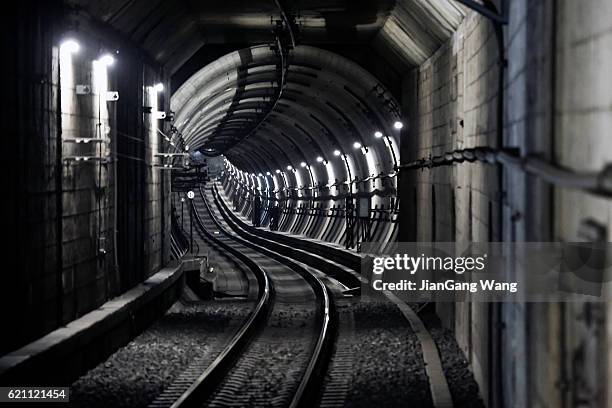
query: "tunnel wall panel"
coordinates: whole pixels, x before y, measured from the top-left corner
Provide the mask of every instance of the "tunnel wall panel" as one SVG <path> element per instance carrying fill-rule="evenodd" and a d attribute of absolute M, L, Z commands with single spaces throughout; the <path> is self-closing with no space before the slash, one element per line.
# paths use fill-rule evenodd
<path fill-rule="evenodd" d="M 409 128 L 404 136 L 414 136 L 415 142 L 403 156 L 409 160 L 438 155 L 457 149 L 497 145 L 498 51 L 492 24 L 470 11 L 453 37 L 413 73 L 406 76 L 406 92 L 417 92 L 416 101 L 409 95 L 404 96 L 409 118 Z M 449 167 L 427 169 L 411 174 L 403 175 L 403 200 L 414 202 L 407 210 L 415 212 L 413 231 L 408 231 L 407 236 L 413 236 L 420 241 L 449 241 L 468 242 L 496 241 L 502 239 L 503 205 L 500 181 L 500 168 L 480 163 L 467 163 Z M 526 367 L 520 362 L 515 363 L 511 356 L 520 354 L 524 350 L 520 344 L 501 349 L 502 345 L 491 346 L 495 333 L 490 308 L 487 304 L 458 303 L 437 305 L 438 312 L 444 325 L 454 330 L 460 346 L 470 362 L 484 399 L 495 406 L 497 372 L 492 371 L 493 361 L 505 351 L 515 366 L 508 371 L 526 375 Z M 524 381 L 511 379 L 506 386 L 514 389 L 512 393 L 519 399 L 525 397 Z M 518 330 L 521 319 L 515 319 Z"/>
<path fill-rule="evenodd" d="M 105 41 L 113 36 L 100 31 L 81 29 L 69 30 L 65 27 L 77 27 L 68 11 L 57 2 L 44 2 L 26 2 L 15 9 L 2 30 L 7 32 L 5 48 L 14 50 L 4 65 L 16 80 L 8 86 L 3 109 L 13 119 L 5 121 L 10 138 L 6 147 L 12 154 L 3 184 L 10 203 L 7 214 L 8 261 L 0 295 L 3 327 L 9 328 L 12 336 L 3 336 L 0 351 L 7 352 L 86 313 L 145 279 L 160 268 L 168 257 L 169 245 L 167 241 L 169 222 L 165 222 L 169 208 L 164 190 L 169 188 L 167 177 L 151 167 L 160 136 L 154 128 L 121 129 L 123 134 L 118 134 L 116 115 L 117 104 L 128 105 L 136 121 L 142 120 L 142 100 L 132 97 L 143 91 L 138 81 L 130 83 L 134 93 L 121 88 L 119 101 L 107 103 L 105 92 L 118 90 L 117 76 L 131 67 L 150 69 L 149 81 L 161 80 L 159 67 L 148 67 L 144 57 L 124 43 L 114 45 Z M 115 264 L 115 169 L 117 153 L 126 161 L 135 157 L 117 144 L 118 137 L 142 139 L 142 150 L 151 152 L 149 160 L 140 162 L 141 167 L 148 166 L 139 182 L 148 189 L 135 202 L 141 202 L 143 218 L 126 220 L 146 232 L 133 244 L 144 249 L 143 272 L 138 279 L 129 279 L 131 269 L 120 260 Z M 121 48 L 114 66 L 103 70 L 93 62 L 102 51 Z M 59 46 L 68 37 L 77 39 L 80 45 L 78 52 L 71 54 L 61 50 Z M 73 156 L 106 158 L 104 162 L 70 160 Z M 76 88 L 80 83 L 91 86 L 90 94 L 77 95 Z M 105 142 L 73 143 L 70 138 L 98 138 Z M 119 177 L 119 183 L 136 190 L 135 184 Z M 117 227 L 119 237 L 126 230 L 126 224 L 119 221 Z M 133 205 L 122 202 L 120 197 L 118 205 Z"/>
<path fill-rule="evenodd" d="M 509 2 L 509 24 L 504 28 L 507 65 L 504 77 L 504 115 L 503 142 L 505 147 L 518 148 L 522 155 L 535 154 L 577 171 L 599 171 L 612 161 L 612 140 L 608 135 L 612 104 L 606 83 L 612 61 L 610 27 L 611 5 L 604 1 L 587 2 L 518 0 Z M 612 376 L 612 361 L 596 357 L 612 354 L 604 333 L 610 333 L 610 308 L 601 304 L 523 304 L 513 303 L 493 304 L 458 303 L 437 305 L 438 314 L 446 327 L 453 329 L 480 385 L 483 398 L 492 406 L 569 406 L 582 398 L 594 406 L 610 405 L 609 381 Z M 611 200 L 575 190 L 556 188 L 522 172 L 482 163 L 465 163 L 401 174 L 400 186 L 403 209 L 402 236 L 422 241 L 582 241 L 592 239 L 594 229 L 600 232 L 598 239 L 610 242 Z M 402 103 L 409 124 L 403 133 L 402 158 L 404 162 L 476 146 L 497 147 L 498 54 L 493 25 L 487 20 L 470 11 L 453 36 L 428 60 L 404 76 Z M 578 380 L 583 385 L 572 389 L 560 386 Z M 591 322 L 582 317 L 592 313 L 599 317 Z"/>
<path fill-rule="evenodd" d="M 556 13 L 556 24 L 558 28 L 554 58 L 556 63 L 554 87 L 554 149 L 551 154 L 559 164 L 580 171 L 599 171 L 612 163 L 612 138 L 610 134 L 612 123 L 612 94 L 610 90 L 610 67 L 612 63 L 612 4 L 604 0 L 594 0 L 583 4 L 567 1 L 558 2 Z M 609 303 L 590 303 L 582 302 L 569 304 L 561 310 L 561 321 L 565 326 L 566 339 L 561 345 L 566 353 L 562 361 L 568 369 L 567 376 L 583 384 L 581 388 L 570 392 L 567 398 L 584 399 L 597 406 L 612 406 L 612 391 L 609 386 L 612 380 L 612 346 L 609 335 L 612 325 L 612 309 Z M 608 242 L 612 240 L 612 201 L 605 197 L 597 197 L 568 189 L 554 188 L 553 238 L 566 241 L 581 241 L 598 240 Z"/>

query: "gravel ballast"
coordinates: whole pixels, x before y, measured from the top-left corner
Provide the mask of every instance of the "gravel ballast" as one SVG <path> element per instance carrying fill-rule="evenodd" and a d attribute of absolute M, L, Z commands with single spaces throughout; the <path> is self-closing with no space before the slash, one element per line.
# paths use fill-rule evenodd
<path fill-rule="evenodd" d="M 214 359 L 252 309 L 252 302 L 230 300 L 221 302 L 209 302 L 177 303 L 156 323 L 106 360 L 83 376 L 71 386 L 71 407 L 146 407 L 196 359 Z M 337 301 L 340 325 L 336 348 L 322 393 L 322 407 L 398 407 L 402 406 L 431 407 L 432 403 L 420 345 L 408 323 L 396 306 L 390 303 L 343 299 Z M 272 314 L 268 328 L 262 335 L 268 340 L 254 345 L 255 351 L 246 361 L 248 375 L 240 388 L 244 398 L 239 398 L 240 402 L 250 401 L 255 406 L 266 406 L 266 401 L 277 400 L 285 404 L 290 395 L 293 384 L 301 371 L 300 356 L 309 350 L 302 337 L 311 330 L 306 322 L 310 313 L 299 308 L 281 307 Z M 438 348 L 455 407 L 479 408 L 484 406 L 478 394 L 478 387 L 466 361 L 451 331 L 441 328 L 435 319 L 424 316 L 424 320 Z M 270 361 L 254 357 L 258 355 L 275 356 Z"/>
<path fill-rule="evenodd" d="M 225 302 L 195 302 L 187 304 L 177 303 L 159 320 L 129 343 L 110 356 L 107 360 L 92 369 L 71 385 L 70 405 L 76 407 L 145 407 L 195 359 L 207 358 L 214 359 L 239 325 L 251 311 L 253 306 L 251 302 Z"/>
<path fill-rule="evenodd" d="M 455 408 L 484 408 L 484 404 L 479 395 L 479 388 L 471 371 L 470 371 L 468 363 L 456 340 L 452 331 L 443 328 L 436 324 L 427 324 L 429 331 L 437 347 L 441 357 L 442 366 L 446 377 L 453 400 Z"/>
<path fill-rule="evenodd" d="M 348 386 L 344 403 L 346 407 L 397 407 L 404 406 L 427 407 L 432 405 L 427 377 L 419 344 L 417 339 L 406 320 L 395 305 L 384 302 L 364 302 L 355 300 L 338 302 L 339 317 L 341 321 L 352 320 L 352 327 L 347 330 L 347 326 L 339 333 L 337 348 L 343 350 L 340 358 L 350 358 L 349 370 L 334 371 L 333 367 L 344 365 L 337 358 L 332 360 L 332 370 L 328 375 L 328 379 L 338 383 L 338 379 L 333 376 L 348 376 L 345 382 Z"/>

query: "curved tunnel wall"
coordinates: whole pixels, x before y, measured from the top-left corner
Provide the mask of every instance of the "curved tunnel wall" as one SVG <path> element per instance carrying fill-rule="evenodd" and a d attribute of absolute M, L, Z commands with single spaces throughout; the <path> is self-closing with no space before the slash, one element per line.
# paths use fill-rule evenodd
<path fill-rule="evenodd" d="M 310 46 L 298 46 L 291 52 L 286 84 L 282 95 L 274 109 L 261 124 L 255 126 L 262 117 L 261 110 L 273 97 L 277 79 L 277 55 L 266 46 L 256 46 L 231 53 L 201 69 L 173 94 L 171 104 L 175 113 L 175 127 L 191 150 L 199 150 L 208 156 L 223 152 L 226 159 L 226 191 L 230 196 L 240 195 L 238 208 L 246 215 L 250 215 L 252 198 L 257 195 L 264 199 L 263 224 L 269 223 L 267 208 L 278 202 L 283 209 L 279 229 L 341 243 L 345 235 L 343 221 L 346 197 L 368 197 L 374 227 L 380 221 L 386 226 L 377 231 L 392 230 L 397 193 L 395 167 L 399 162 L 399 129 L 393 125 L 402 121 L 398 103 L 377 79 L 352 61 L 331 52 Z M 356 236 L 361 236 L 358 224 Z M 380 238 L 390 234 L 380 232 Z"/>

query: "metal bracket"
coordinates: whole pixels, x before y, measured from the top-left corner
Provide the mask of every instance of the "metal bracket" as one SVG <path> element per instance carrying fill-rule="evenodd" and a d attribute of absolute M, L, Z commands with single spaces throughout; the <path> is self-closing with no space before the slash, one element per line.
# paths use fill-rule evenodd
<path fill-rule="evenodd" d="M 155 157 L 159 157 L 163 158 L 180 156 L 185 157 L 189 157 L 189 154 L 187 153 L 158 153 L 154 154 Z"/>
<path fill-rule="evenodd" d="M 85 143 L 83 144 L 94 143 L 109 143 L 111 142 L 107 139 L 103 138 L 91 138 L 86 137 L 82 138 L 64 138 L 61 140 L 65 143 L 74 143 L 78 144 Z"/>
<path fill-rule="evenodd" d="M 84 155 L 80 156 L 66 156 L 62 158 L 66 162 L 99 162 L 104 164 L 105 163 L 110 163 L 110 158 L 106 156 L 89 156 Z"/>

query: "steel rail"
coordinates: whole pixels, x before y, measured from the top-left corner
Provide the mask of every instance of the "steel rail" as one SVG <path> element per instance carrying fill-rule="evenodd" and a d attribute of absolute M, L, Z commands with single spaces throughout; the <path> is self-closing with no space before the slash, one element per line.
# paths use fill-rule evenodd
<path fill-rule="evenodd" d="M 446 377 L 443 370 L 439 352 L 433 339 L 423 322 L 415 311 L 407 304 L 399 299 L 391 292 L 385 290 L 384 294 L 390 301 L 396 305 L 408 321 L 420 343 L 425 363 L 425 370 L 429 381 L 431 397 L 435 408 L 452 407 L 452 398 Z M 361 267 L 362 258 L 367 255 L 352 253 L 325 245 L 321 248 L 321 244 L 282 234 L 252 227 L 240 220 L 236 214 L 232 213 L 221 197 L 215 185 L 213 190 L 217 195 L 219 201 L 237 223 L 244 223 L 243 227 L 258 236 L 281 245 L 285 245 L 302 250 L 309 253 L 320 253 L 324 250 L 333 251 L 334 255 L 328 253 L 324 255 L 328 262 L 332 259 L 343 264 L 358 274 L 359 284 L 369 284 L 369 280 L 361 275 Z M 302 248 L 296 241 L 302 242 L 306 246 Z"/>
<path fill-rule="evenodd" d="M 318 306 L 321 316 L 321 326 L 317 340 L 304 374 L 301 380 L 289 406 L 291 408 L 310 407 L 314 404 L 326 371 L 331 355 L 338 324 L 335 306 L 328 290 L 323 281 L 297 262 L 260 244 L 260 241 L 252 239 L 257 237 L 244 230 L 226 214 L 226 210 L 219 202 L 214 189 L 212 189 L 215 203 L 224 220 L 237 234 L 241 236 L 240 240 L 243 244 L 260 252 L 288 266 L 299 274 L 311 285 L 319 302 Z M 207 206 L 209 205 L 200 186 L 200 193 Z"/>
<path fill-rule="evenodd" d="M 181 396 L 172 404 L 171 408 L 179 408 L 192 407 L 201 405 L 220 383 L 224 376 L 235 363 L 240 355 L 239 351 L 245 348 L 254 338 L 259 329 L 267 322 L 270 306 L 273 296 L 273 288 L 269 277 L 257 264 L 244 254 L 217 238 L 206 229 L 191 200 L 196 221 L 201 230 L 209 240 L 230 253 L 250 268 L 254 273 L 257 279 L 259 288 L 259 296 L 257 304 L 247 320 L 233 337 L 228 344 L 212 363 Z M 212 219 L 220 230 L 225 231 L 216 221 L 213 216 Z"/>

